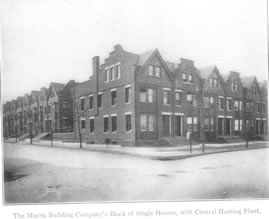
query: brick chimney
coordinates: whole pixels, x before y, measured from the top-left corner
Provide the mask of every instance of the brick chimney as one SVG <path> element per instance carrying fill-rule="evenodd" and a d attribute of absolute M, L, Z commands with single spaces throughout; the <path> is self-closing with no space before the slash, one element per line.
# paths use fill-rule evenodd
<path fill-rule="evenodd" d="M 99 56 L 94 56 L 92 59 L 92 75 L 95 76 L 96 76 L 98 72 L 100 67 Z"/>

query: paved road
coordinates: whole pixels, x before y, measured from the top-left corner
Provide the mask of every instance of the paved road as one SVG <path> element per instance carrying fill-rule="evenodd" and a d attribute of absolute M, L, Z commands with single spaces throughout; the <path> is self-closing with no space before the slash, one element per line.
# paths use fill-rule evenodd
<path fill-rule="evenodd" d="M 144 159 L 135 157 L 112 154 L 105 154 L 96 152 L 38 146 L 10 144 L 6 143 L 4 148 L 5 158 L 5 194 L 6 202 L 21 203 L 51 202 L 104 201 L 160 200 L 213 199 L 242 198 L 269 198 L 269 180 L 268 161 L 269 149 L 262 149 L 215 154 L 173 161 L 161 161 Z"/>

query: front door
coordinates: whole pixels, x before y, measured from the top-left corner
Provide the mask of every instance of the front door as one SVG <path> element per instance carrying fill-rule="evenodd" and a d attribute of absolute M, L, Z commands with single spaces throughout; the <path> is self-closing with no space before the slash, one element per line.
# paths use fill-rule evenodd
<path fill-rule="evenodd" d="M 176 116 L 176 136 L 182 136 L 182 116 Z"/>
<path fill-rule="evenodd" d="M 163 136 L 171 136 L 171 129 L 170 124 L 171 126 L 171 122 L 170 119 L 171 121 L 171 116 L 167 115 L 163 115 Z"/>
<path fill-rule="evenodd" d="M 218 118 L 218 131 L 219 135 L 223 136 L 224 134 L 224 118 Z"/>
<path fill-rule="evenodd" d="M 231 119 L 228 119 L 227 117 L 226 122 L 226 135 L 231 135 Z"/>

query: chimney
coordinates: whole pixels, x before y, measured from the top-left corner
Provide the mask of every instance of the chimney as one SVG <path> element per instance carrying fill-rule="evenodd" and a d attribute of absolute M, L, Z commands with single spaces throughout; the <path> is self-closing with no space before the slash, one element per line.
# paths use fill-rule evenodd
<path fill-rule="evenodd" d="M 96 76 L 99 70 L 100 65 L 99 62 L 99 56 L 94 56 L 92 59 L 92 75 L 95 76 Z"/>

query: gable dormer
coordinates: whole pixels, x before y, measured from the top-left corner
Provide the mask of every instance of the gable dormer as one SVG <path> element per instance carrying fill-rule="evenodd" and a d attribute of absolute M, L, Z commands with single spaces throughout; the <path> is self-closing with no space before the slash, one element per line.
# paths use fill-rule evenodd
<path fill-rule="evenodd" d="M 260 99 L 260 94 L 261 96 L 260 89 L 259 85 L 255 76 L 250 76 L 242 78 L 243 87 L 246 89 L 247 93 L 246 92 L 247 98 L 256 99 Z"/>
<path fill-rule="evenodd" d="M 169 68 L 166 63 L 157 49 L 156 49 L 144 53 L 139 56 L 137 67 L 137 73 L 136 71 L 138 81 L 143 82 L 156 84 L 162 84 L 165 86 L 170 86 L 173 79 L 174 78 Z"/>
<path fill-rule="evenodd" d="M 226 91 L 225 84 L 224 80 L 219 71 L 217 67 L 218 66 L 211 66 L 207 67 L 200 69 L 200 74 L 202 79 L 203 78 L 205 80 L 204 87 L 206 89 L 214 91 L 214 90 L 216 91 L 217 90 L 225 92 Z"/>

